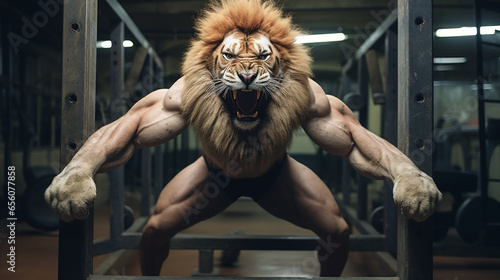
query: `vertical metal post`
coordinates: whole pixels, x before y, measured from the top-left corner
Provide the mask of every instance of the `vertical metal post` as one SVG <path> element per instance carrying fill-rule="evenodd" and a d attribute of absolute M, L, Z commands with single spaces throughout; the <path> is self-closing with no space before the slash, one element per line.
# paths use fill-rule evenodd
<path fill-rule="evenodd" d="M 432 13 L 432 0 L 398 0 L 398 7 L 398 75 L 398 148 L 410 157 L 419 168 L 428 174 L 432 173 L 433 89 L 432 69 L 433 57 L 432 40 L 433 36 Z M 424 280 L 433 279 L 432 262 L 433 253 L 432 242 L 432 218 L 422 223 L 418 223 L 413 220 L 407 220 L 398 214 L 398 275 L 401 280 L 411 280 L 420 279 Z"/>
<path fill-rule="evenodd" d="M 482 0 L 474 0 L 475 22 L 477 30 L 476 39 L 476 54 L 477 92 L 478 105 L 479 139 L 480 143 L 479 148 L 480 159 L 479 166 L 479 184 L 481 201 L 484 202 L 488 201 L 488 186 L 489 170 L 487 158 L 488 158 L 486 146 L 486 129 L 485 106 L 484 81 L 485 81 L 483 70 L 483 47 L 482 36 L 479 28 L 482 26 Z M 489 219 L 488 216 L 488 203 L 482 203 L 480 210 L 481 230 L 482 232 L 487 224 Z"/>
<path fill-rule="evenodd" d="M 122 107 L 122 95 L 124 88 L 124 49 L 123 45 L 124 37 L 124 23 L 121 21 L 112 28 L 111 37 L 112 44 L 110 60 L 111 62 L 110 80 L 111 94 L 111 118 L 113 122 L 123 115 Z M 113 239 L 122 235 L 124 228 L 124 212 L 123 208 L 124 202 L 124 169 L 123 166 L 110 172 L 110 198 L 112 213 L 110 223 L 110 237 Z"/>
<path fill-rule="evenodd" d="M 359 120 L 361 124 L 366 127 L 368 122 L 368 108 L 369 82 L 368 70 L 366 60 L 364 55 L 358 61 L 358 83 L 359 93 L 364 101 L 365 106 L 359 111 Z M 363 220 L 367 219 L 368 204 L 367 191 L 367 179 L 363 176 L 357 173 L 358 185 L 357 198 L 357 215 L 358 219 Z"/>
<path fill-rule="evenodd" d="M 141 216 L 149 216 L 150 212 L 151 198 L 151 148 L 145 148 L 141 150 L 142 154 L 142 160 L 141 158 L 142 166 L 141 172 L 142 186 L 142 191 L 141 198 L 142 196 L 141 207 Z M 153 57 L 150 50 L 148 50 L 149 53 L 146 59 L 144 67 L 144 72 L 142 78 L 143 90 L 145 95 L 152 91 L 153 79 Z"/>
<path fill-rule="evenodd" d="M 63 28 L 63 58 L 62 91 L 61 140 L 61 167 L 65 166 L 79 149 L 94 130 L 95 114 L 96 45 L 97 29 L 97 0 L 65 0 L 64 5 Z M 58 276 L 60 280 L 84 280 L 92 273 L 93 217 L 93 210 L 90 215 L 86 220 L 67 223 L 61 221 L 59 235 L 59 249 Z"/>
<path fill-rule="evenodd" d="M 389 142 L 394 145 L 397 145 L 397 129 L 393 129 L 397 126 L 398 119 L 397 112 L 394 108 L 397 108 L 398 102 L 397 96 L 398 82 L 397 43 L 397 33 L 391 28 L 389 28 L 386 33 L 385 41 L 386 71 L 386 83 L 385 88 L 386 98 L 386 102 L 384 106 L 384 118 L 383 137 Z M 391 181 L 386 180 L 384 194 L 385 199 L 384 204 L 384 219 L 385 223 L 384 227 L 384 231 L 386 238 L 386 250 L 390 253 L 395 255 L 397 251 L 396 245 L 397 237 L 397 213 L 392 194 L 393 192 L 393 185 Z"/>
<path fill-rule="evenodd" d="M 213 272 L 213 250 L 199 250 L 199 273 L 203 273 L 204 274 Z"/>

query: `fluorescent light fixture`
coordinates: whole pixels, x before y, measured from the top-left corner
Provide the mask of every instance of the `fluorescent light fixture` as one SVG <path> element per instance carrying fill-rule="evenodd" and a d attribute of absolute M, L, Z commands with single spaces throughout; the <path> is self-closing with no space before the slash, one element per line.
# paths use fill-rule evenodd
<path fill-rule="evenodd" d="M 332 33 L 328 34 L 307 35 L 300 36 L 295 37 L 295 44 L 303 44 L 314 43 L 329 42 L 342 41 L 346 39 L 347 37 L 345 34 L 341 33 Z"/>
<path fill-rule="evenodd" d="M 123 47 L 127 48 L 132 47 L 134 46 L 133 42 L 129 40 L 125 40 L 124 42 L 123 40 Z"/>
<path fill-rule="evenodd" d="M 466 57 L 435 57 L 433 60 L 434 64 L 457 64 L 464 63 L 467 61 Z"/>
<path fill-rule="evenodd" d="M 478 33 L 476 27 L 461 27 L 459 28 L 454 28 L 438 29 L 436 32 L 436 36 L 439 37 L 453 37 L 470 36 L 474 36 Z M 480 29 L 481 35 L 491 35 L 495 34 L 496 30 L 500 30 L 500 26 L 482 26 Z"/>
<path fill-rule="evenodd" d="M 109 40 L 105 41 L 98 41 L 97 44 L 97 48 L 102 48 L 107 49 L 112 47 L 112 42 Z"/>
<path fill-rule="evenodd" d="M 112 42 L 109 40 L 105 40 L 107 41 L 97 41 L 96 47 L 99 48 L 108 49 L 112 47 Z M 123 41 L 123 47 L 128 48 L 133 46 L 134 45 L 132 41 L 128 40 L 124 40 L 126 41 Z"/>

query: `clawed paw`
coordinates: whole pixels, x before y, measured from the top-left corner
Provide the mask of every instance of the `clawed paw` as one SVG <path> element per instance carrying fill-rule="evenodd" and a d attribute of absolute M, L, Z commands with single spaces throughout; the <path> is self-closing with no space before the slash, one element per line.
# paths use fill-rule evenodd
<path fill-rule="evenodd" d="M 80 172 L 75 170 L 75 171 L 63 172 L 54 178 L 51 184 L 47 189 L 45 193 L 45 199 L 55 213 L 65 222 L 69 222 L 75 219 L 85 219 L 89 214 L 89 210 L 95 200 L 96 194 L 96 187 L 91 175 L 84 172 Z"/>
<path fill-rule="evenodd" d="M 442 198 L 442 195 L 436 186 L 432 178 L 423 172 L 419 172 L 411 175 L 404 175 L 397 177 L 394 181 L 393 199 L 400 209 L 403 216 L 408 219 L 413 219 L 419 222 L 421 222 L 425 220 L 434 213 L 438 205 Z"/>

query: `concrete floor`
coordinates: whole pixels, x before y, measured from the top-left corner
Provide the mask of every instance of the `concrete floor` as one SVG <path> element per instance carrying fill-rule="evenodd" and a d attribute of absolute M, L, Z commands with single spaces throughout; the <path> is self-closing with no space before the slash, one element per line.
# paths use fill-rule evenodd
<path fill-rule="evenodd" d="M 36 231 L 23 224 L 18 224 L 16 232 L 16 273 L 7 271 L 6 257 L 8 246 L 3 226 L 0 232 L 0 279 L 18 280 L 47 279 L 57 279 L 57 255 L 58 241 L 56 233 L 47 233 Z M 224 212 L 210 220 L 200 223 L 185 231 L 184 233 L 225 234 L 231 230 L 239 229 L 247 234 L 284 235 L 311 235 L 310 231 L 305 230 L 271 216 L 262 210 L 254 202 L 247 200 L 240 200 Z M 315 261 L 314 252 L 268 252 L 246 251 L 241 253 L 239 260 L 234 267 L 227 268 L 219 267 L 221 275 L 248 276 L 258 277 L 311 276 L 318 275 L 319 266 Z M 478 259 L 434 257 L 434 280 L 496 280 L 500 279 L 500 259 Z M 342 276 L 395 276 L 389 271 L 385 270 L 373 253 L 351 252 L 348 263 Z M 197 263 L 198 255 L 197 251 L 172 250 L 169 258 L 165 263 L 162 270 L 162 276 L 190 276 Z M 95 238 L 107 237 L 109 229 L 107 220 L 109 214 L 107 208 L 98 208 L 95 223 Z M 111 274 L 118 275 L 140 275 L 137 254 L 134 254 L 125 267 L 114 270 Z M 94 257 L 94 268 L 98 266 L 107 256 Z M 216 252 L 215 264 L 218 268 L 220 252 Z"/>

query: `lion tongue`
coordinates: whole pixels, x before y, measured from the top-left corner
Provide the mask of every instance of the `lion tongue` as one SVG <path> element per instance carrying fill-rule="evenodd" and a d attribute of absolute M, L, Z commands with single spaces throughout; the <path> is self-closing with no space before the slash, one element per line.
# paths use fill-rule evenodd
<path fill-rule="evenodd" d="M 260 97 L 260 92 L 256 90 L 240 90 L 236 91 L 236 89 L 233 93 L 233 96 L 236 101 L 236 104 L 239 109 L 243 115 L 251 115 L 254 109 L 257 107 L 258 101 Z"/>

